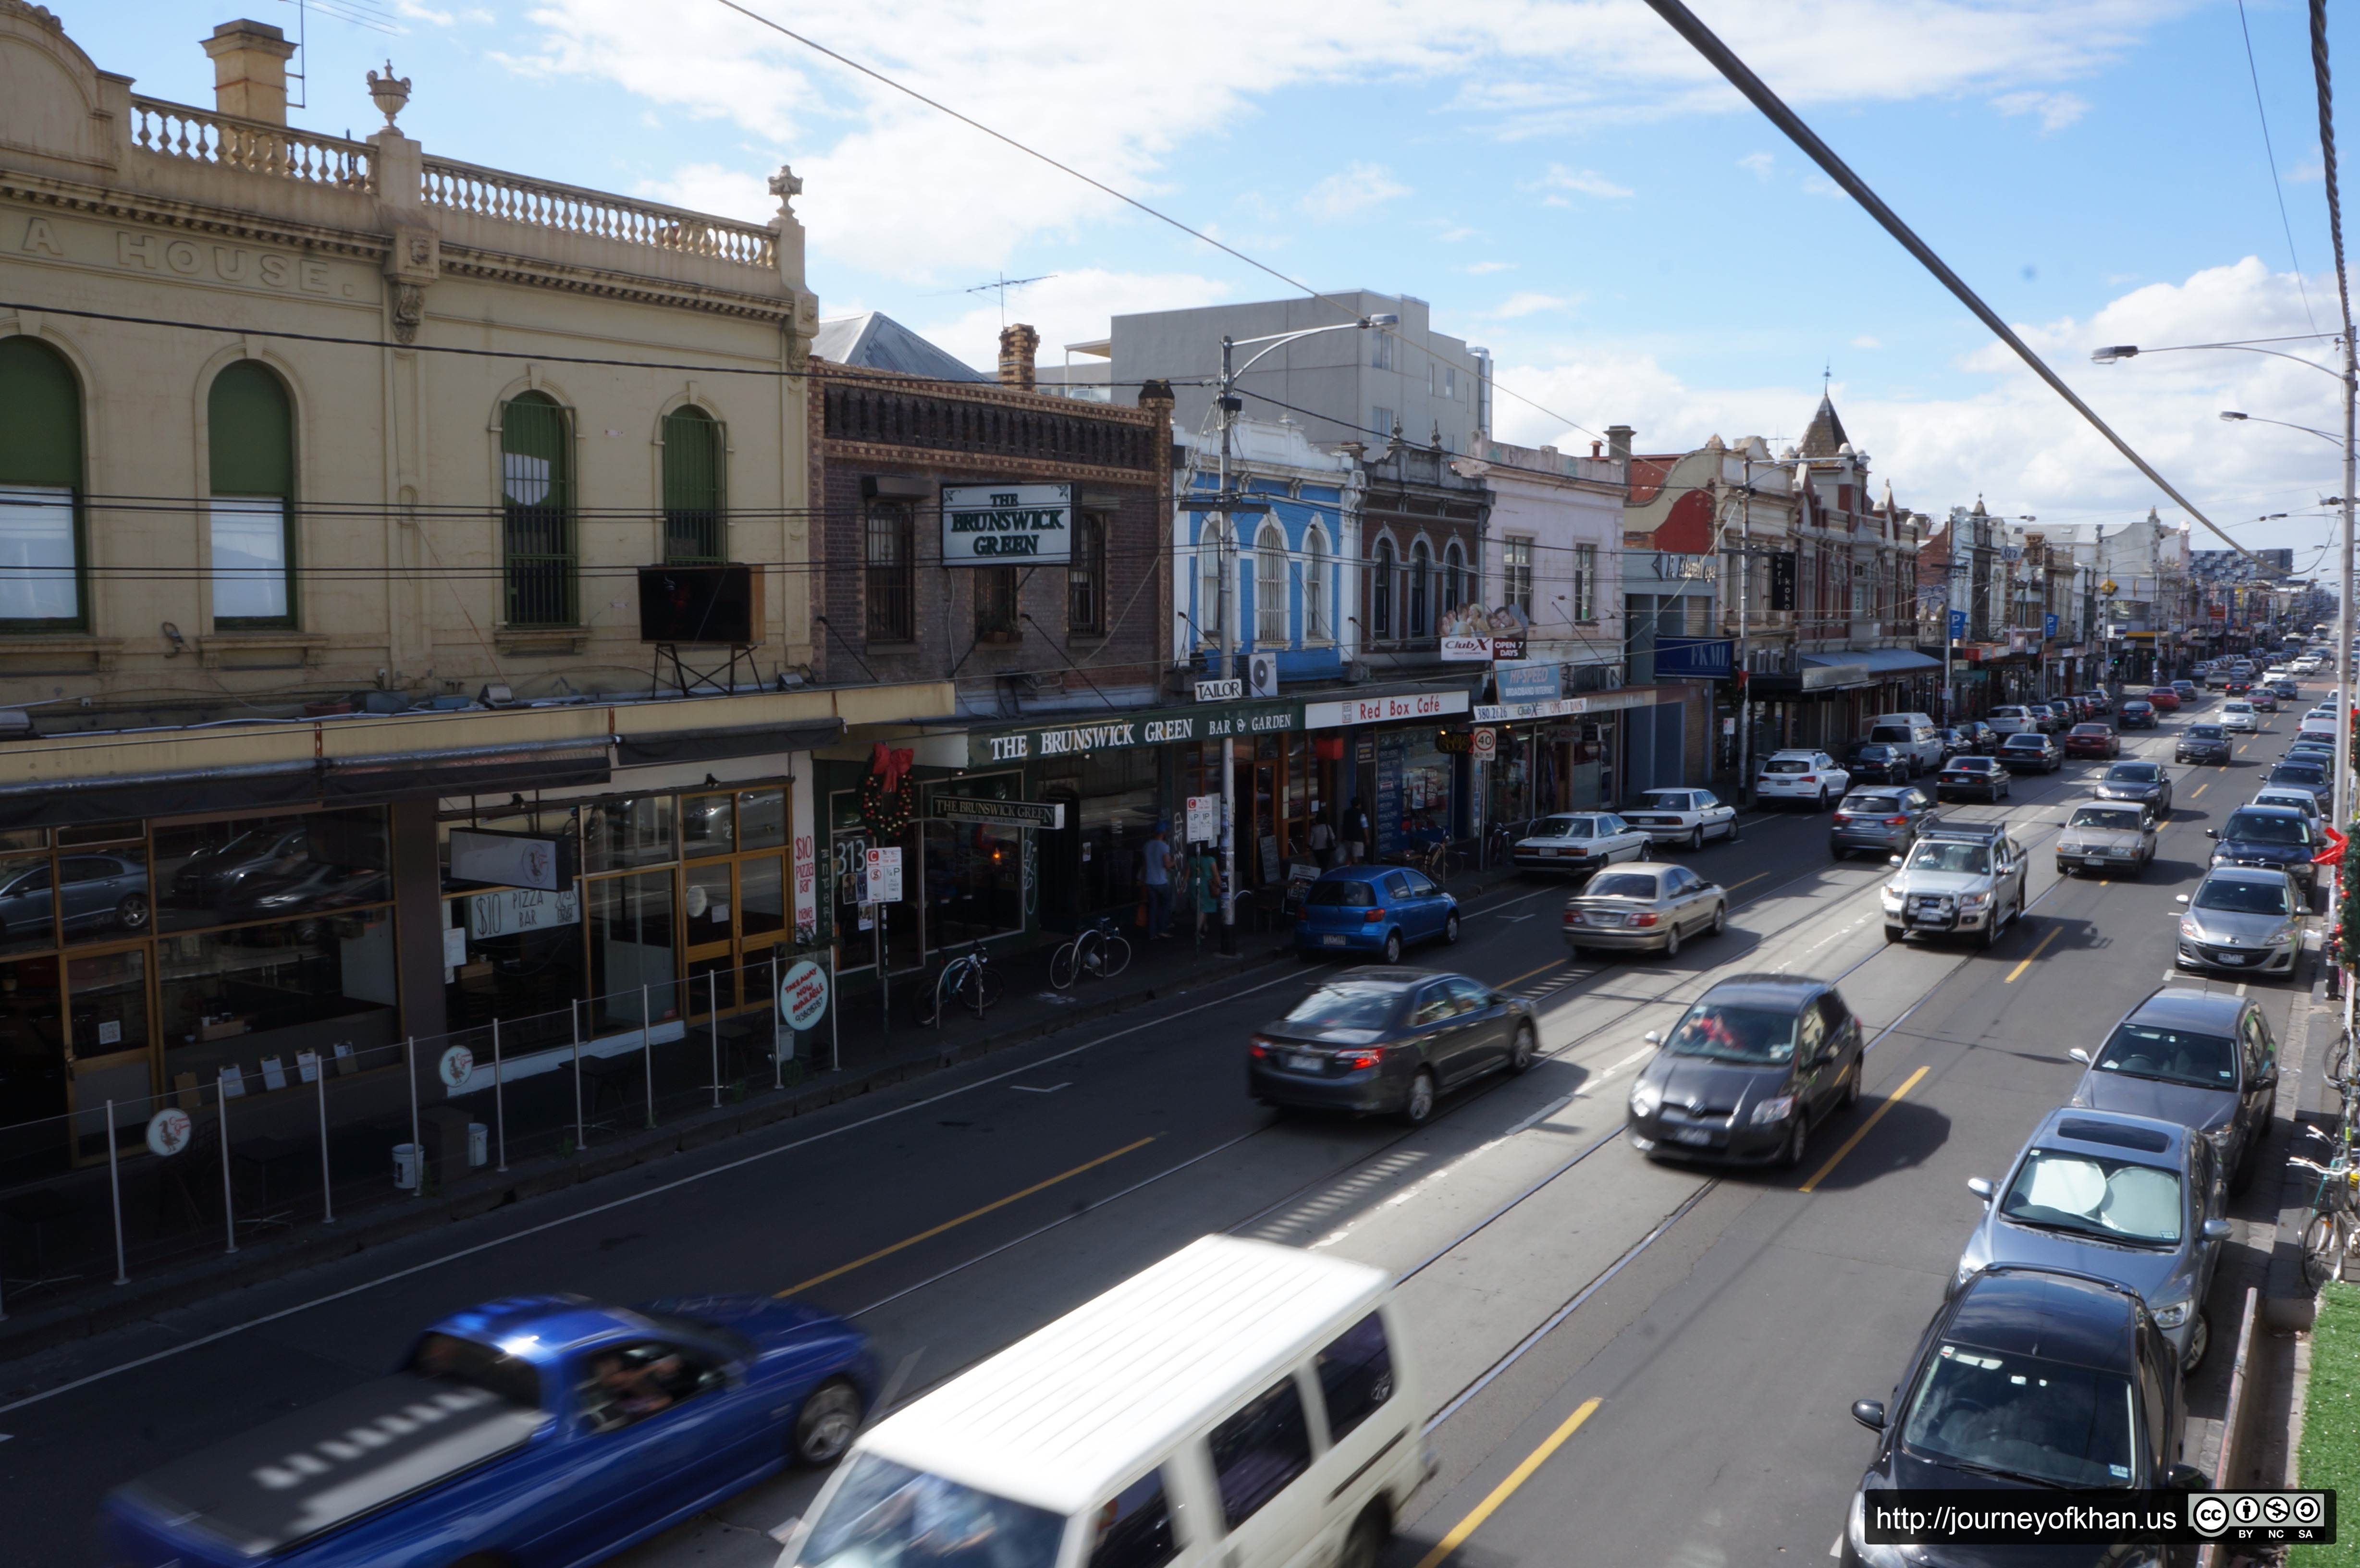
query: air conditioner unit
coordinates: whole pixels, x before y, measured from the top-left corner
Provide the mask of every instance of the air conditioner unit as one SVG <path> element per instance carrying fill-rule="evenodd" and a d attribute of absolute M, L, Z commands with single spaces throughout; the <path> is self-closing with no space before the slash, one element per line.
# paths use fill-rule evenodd
<path fill-rule="evenodd" d="M 1603 673 L 1602 690 L 1619 690 L 1623 685 L 1624 674 L 1622 669 L 1618 666 L 1611 666 L 1606 668 Z"/>
<path fill-rule="evenodd" d="M 1278 677 L 1275 654 L 1259 653 L 1248 657 L 1247 683 L 1250 694 L 1259 699 L 1278 696 Z"/>

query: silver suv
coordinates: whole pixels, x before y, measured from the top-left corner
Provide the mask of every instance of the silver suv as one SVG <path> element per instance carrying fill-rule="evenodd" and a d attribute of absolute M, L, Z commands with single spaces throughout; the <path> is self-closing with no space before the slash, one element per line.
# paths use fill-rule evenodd
<path fill-rule="evenodd" d="M 1910 934 L 1974 933 L 1981 946 L 1990 947 L 2003 930 L 2024 915 L 2027 856 L 2004 822 L 1938 825 L 1925 831 L 1905 856 L 1890 857 L 1898 871 L 1879 889 L 1886 940 L 1896 943 Z"/>

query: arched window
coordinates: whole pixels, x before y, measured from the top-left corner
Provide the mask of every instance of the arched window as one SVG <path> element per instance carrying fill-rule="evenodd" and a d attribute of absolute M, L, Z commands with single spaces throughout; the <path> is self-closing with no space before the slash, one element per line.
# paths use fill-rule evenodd
<path fill-rule="evenodd" d="M 1407 625 L 1406 635 L 1413 638 L 1422 638 L 1432 634 L 1432 625 L 1429 613 L 1432 561 L 1430 547 L 1421 539 L 1413 547 L 1406 598 Z"/>
<path fill-rule="evenodd" d="M 1393 600 L 1395 557 L 1391 539 L 1380 539 L 1374 548 L 1371 578 L 1369 634 L 1374 639 L 1384 639 L 1392 637 Z"/>
<path fill-rule="evenodd" d="M 1441 610 L 1445 615 L 1459 609 L 1470 596 L 1470 586 L 1467 578 L 1464 550 L 1459 541 L 1453 539 L 1445 550 Z"/>
<path fill-rule="evenodd" d="M 1256 596 L 1253 637 L 1258 647 L 1283 647 L 1289 641 L 1287 619 L 1287 576 L 1288 556 L 1283 533 L 1275 525 L 1266 523 L 1258 535 L 1256 545 Z"/>
<path fill-rule="evenodd" d="M 296 626 L 293 420 L 291 399 L 279 376 L 260 362 L 246 359 L 227 365 L 213 380 L 208 396 L 211 564 L 213 625 L 224 629 L 290 628 Z"/>
<path fill-rule="evenodd" d="M 66 632 L 88 629 L 88 617 L 82 579 L 81 497 L 84 487 L 79 383 L 62 356 L 30 336 L 0 337 L 0 632 Z"/>
<path fill-rule="evenodd" d="M 574 435 L 570 411 L 544 394 L 530 390 L 504 404 L 501 419 L 506 623 L 517 626 L 569 626 L 577 625 L 573 469 Z"/>
<path fill-rule="evenodd" d="M 725 433 L 722 426 L 701 408 L 687 404 L 664 418 L 662 428 L 662 493 L 664 514 L 663 561 L 671 564 L 716 564 L 727 561 L 725 495 Z"/>
<path fill-rule="evenodd" d="M 1196 622 L 1198 637 L 1206 646 L 1218 646 L 1222 637 L 1221 602 L 1223 560 L 1227 539 L 1226 524 L 1219 518 L 1207 516 L 1200 525 L 1197 546 L 1198 586 Z"/>
<path fill-rule="evenodd" d="M 1332 639 L 1328 606 L 1328 550 L 1324 531 L 1316 526 L 1306 530 L 1303 575 L 1304 636 L 1306 642 L 1323 642 Z"/>

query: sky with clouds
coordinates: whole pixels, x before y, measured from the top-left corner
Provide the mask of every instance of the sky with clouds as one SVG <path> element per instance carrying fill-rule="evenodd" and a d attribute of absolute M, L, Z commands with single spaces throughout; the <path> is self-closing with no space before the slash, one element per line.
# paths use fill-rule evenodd
<path fill-rule="evenodd" d="M 1713 435 L 1799 437 L 1827 377 L 1850 432 L 1906 506 L 1934 512 L 1983 496 L 1994 512 L 2060 521 L 2123 520 L 2162 500 L 1637 0 L 1201 0 L 1188 6 L 1061 0 L 741 0 L 749 9 L 956 109 L 1313 287 L 1407 293 L 1432 302 L 1436 325 L 1494 352 L 1502 438 L 1581 449 L 1611 422 L 1635 426 L 1642 451 L 1682 451 Z M 2253 71 L 2234 0 L 1695 0 L 1694 8 L 2122 432 L 2241 540 L 2311 552 L 2327 538 L 2317 499 L 2338 489 L 2337 452 L 2312 434 L 2215 417 L 2223 408 L 2327 430 L 2339 423 L 2335 380 L 2278 358 L 2220 350 L 2092 365 L 2091 347 L 2289 337 L 2272 347 L 2324 359 L 2336 310 L 2305 16 L 2300 0 L 2245 0 Z M 388 59 L 415 87 L 402 126 L 440 155 L 758 220 L 773 209 L 763 180 L 783 162 L 803 178 L 811 282 L 828 315 L 882 310 L 982 367 L 1002 319 L 990 279 L 1054 275 L 1009 293 L 1008 317 L 1037 325 L 1046 348 L 1104 335 L 1111 313 L 1274 297 L 1283 284 L 712 0 L 312 0 L 303 125 L 365 135 L 375 123 L 362 73 Z M 235 14 L 296 27 L 293 0 L 49 0 L 95 61 L 163 99 L 208 102 L 212 73 L 196 40 Z M 2333 40 L 2360 63 L 2360 28 Z"/>

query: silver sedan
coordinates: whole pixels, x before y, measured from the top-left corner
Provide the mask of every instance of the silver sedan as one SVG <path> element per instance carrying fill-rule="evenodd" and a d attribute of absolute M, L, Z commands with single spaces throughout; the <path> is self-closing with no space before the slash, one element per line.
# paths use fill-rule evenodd
<path fill-rule="evenodd" d="M 1577 957 L 1590 950 L 1658 950 L 1667 958 L 1677 954 L 1684 935 L 1718 934 L 1727 927 L 1727 891 L 1681 865 L 1642 861 L 1601 871 L 1580 893 L 1568 900 L 1563 916 L 1563 931 L 1569 953 Z"/>

